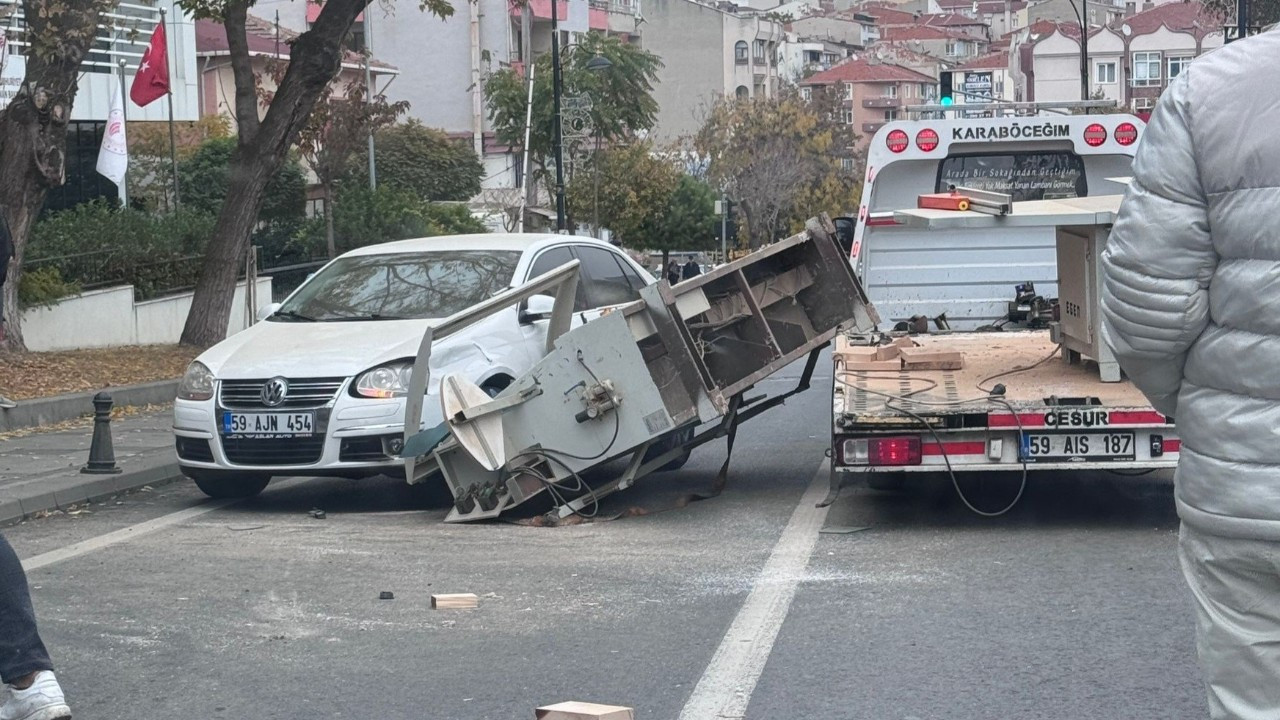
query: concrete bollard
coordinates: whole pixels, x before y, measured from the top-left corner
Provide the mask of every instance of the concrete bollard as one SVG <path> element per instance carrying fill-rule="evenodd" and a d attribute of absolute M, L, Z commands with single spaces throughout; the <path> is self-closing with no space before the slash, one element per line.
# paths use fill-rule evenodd
<path fill-rule="evenodd" d="M 109 393 L 103 392 L 96 394 L 93 400 L 94 410 L 94 428 L 89 455 L 88 463 L 81 469 L 81 473 L 90 474 L 116 474 L 121 472 L 115 461 L 110 425 L 113 400 Z"/>

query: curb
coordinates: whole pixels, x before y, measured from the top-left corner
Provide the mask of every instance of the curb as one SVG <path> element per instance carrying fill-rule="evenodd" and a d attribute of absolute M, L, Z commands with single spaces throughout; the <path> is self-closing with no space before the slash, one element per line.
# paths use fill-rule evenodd
<path fill-rule="evenodd" d="M 93 411 L 92 400 L 99 390 L 17 401 L 16 407 L 8 410 L 0 409 L 0 432 L 52 424 L 91 415 Z M 123 407 L 170 403 L 175 399 L 180 380 L 174 379 L 129 386 L 104 389 L 112 395 L 115 407 Z"/>
<path fill-rule="evenodd" d="M 7 525 L 27 518 L 41 511 L 60 510 L 72 505 L 106 498 L 139 489 L 146 486 L 157 486 L 177 481 L 183 477 L 178 464 L 172 457 L 157 457 L 144 460 L 139 467 L 113 475 L 101 475 L 79 474 L 58 478 L 53 478 L 39 484 L 39 488 L 23 492 L 11 493 L 0 492 L 0 525 Z"/>

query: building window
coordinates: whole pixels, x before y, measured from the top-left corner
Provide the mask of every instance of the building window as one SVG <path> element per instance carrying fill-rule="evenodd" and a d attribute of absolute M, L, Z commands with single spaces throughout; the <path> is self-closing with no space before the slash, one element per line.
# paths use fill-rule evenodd
<path fill-rule="evenodd" d="M 898 90 L 897 85 L 889 84 L 882 87 L 882 96 L 890 98 L 896 98 L 898 95 Z"/>
<path fill-rule="evenodd" d="M 854 119 L 853 110 L 850 108 L 845 108 L 842 112 L 843 120 L 845 124 L 851 125 L 854 123 Z"/>
<path fill-rule="evenodd" d="M 957 43 L 952 41 L 947 41 L 945 48 L 945 54 L 950 57 L 954 57 L 958 54 L 957 49 Z"/>
<path fill-rule="evenodd" d="M 806 101 L 812 100 L 812 88 L 808 86 L 804 86 L 800 90 L 802 98 Z"/>
<path fill-rule="evenodd" d="M 755 40 L 754 45 L 754 60 L 762 64 L 765 60 L 766 56 L 766 42 L 763 40 Z"/>
<path fill-rule="evenodd" d="M 1133 86 L 1148 86 L 1159 85 L 1161 81 L 1161 54 L 1157 52 L 1138 52 L 1133 54 Z"/>
<path fill-rule="evenodd" d="M 818 51 L 805 51 L 805 63 L 818 64 L 821 60 L 821 53 Z"/>
<path fill-rule="evenodd" d="M 886 110 L 884 113 L 884 121 L 889 122 L 898 120 L 898 110 Z"/>
<path fill-rule="evenodd" d="M 1097 62 L 1095 65 L 1094 78 L 1096 83 L 1105 84 L 1114 84 L 1116 81 L 1116 62 Z"/>
<path fill-rule="evenodd" d="M 923 99 L 931 99 L 932 95 L 932 87 L 926 84 L 919 84 L 919 97 Z"/>
<path fill-rule="evenodd" d="M 363 53 L 366 47 L 365 31 L 363 21 L 357 20 L 353 25 L 348 35 L 346 45 L 347 49 L 357 53 Z"/>
<path fill-rule="evenodd" d="M 847 101 L 851 101 L 853 97 L 853 83 L 843 83 L 843 99 Z"/>
<path fill-rule="evenodd" d="M 853 158 L 841 158 L 841 165 L 842 171 L 847 172 L 853 172 L 855 167 Z"/>
<path fill-rule="evenodd" d="M 1171 80 L 1177 77 L 1186 69 L 1193 59 L 1193 58 L 1185 55 L 1180 57 L 1170 57 L 1168 60 L 1168 78 Z"/>
<path fill-rule="evenodd" d="M 748 44 L 744 41 L 738 41 L 735 45 L 735 62 L 738 64 L 746 64 L 748 61 Z"/>
<path fill-rule="evenodd" d="M 739 85 L 736 89 L 736 97 L 740 99 L 746 99 L 750 97 L 750 90 L 744 85 Z"/>

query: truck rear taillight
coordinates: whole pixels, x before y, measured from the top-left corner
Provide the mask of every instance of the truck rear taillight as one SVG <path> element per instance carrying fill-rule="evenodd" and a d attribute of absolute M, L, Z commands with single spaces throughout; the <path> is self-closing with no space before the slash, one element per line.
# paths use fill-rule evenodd
<path fill-rule="evenodd" d="M 921 151 L 930 152 L 936 149 L 939 144 L 939 136 L 937 132 L 927 128 L 920 131 L 917 135 L 915 140 L 917 146 Z"/>
<path fill-rule="evenodd" d="M 1091 147 L 1098 147 L 1105 143 L 1107 136 L 1107 130 L 1102 124 L 1094 123 L 1086 127 L 1083 137 L 1084 141 Z"/>
<path fill-rule="evenodd" d="M 1138 133 L 1137 128 L 1134 124 L 1126 122 L 1116 126 L 1113 136 L 1117 143 L 1123 146 L 1129 146 L 1136 142 Z"/>
<path fill-rule="evenodd" d="M 899 153 L 903 152 L 908 148 L 910 141 L 908 134 L 899 128 L 889 132 L 886 138 L 886 142 L 889 150 L 894 153 Z"/>
<path fill-rule="evenodd" d="M 894 466 L 920 465 L 922 461 L 921 440 L 918 436 L 905 436 L 899 437 L 846 439 L 841 444 L 841 461 L 847 465 Z"/>

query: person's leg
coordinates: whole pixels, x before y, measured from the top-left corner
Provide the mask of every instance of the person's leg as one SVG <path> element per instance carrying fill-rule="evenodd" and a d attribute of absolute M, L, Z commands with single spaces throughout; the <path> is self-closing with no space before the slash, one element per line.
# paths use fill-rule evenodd
<path fill-rule="evenodd" d="M 7 684 L 28 684 L 36 672 L 54 669 L 49 656 L 37 632 L 36 621 L 25 574 L 20 561 L 4 536 L 0 533 L 0 680 Z"/>
<path fill-rule="evenodd" d="M 1235 539 L 1203 534 L 1183 524 L 1179 541 L 1179 556 L 1184 575 L 1194 597 L 1197 622 L 1197 651 L 1207 687 L 1210 716 L 1216 720 L 1273 720 L 1280 717 L 1280 683 L 1276 680 L 1280 665 L 1280 605 L 1275 601 L 1280 595 L 1280 543 Z"/>

